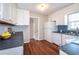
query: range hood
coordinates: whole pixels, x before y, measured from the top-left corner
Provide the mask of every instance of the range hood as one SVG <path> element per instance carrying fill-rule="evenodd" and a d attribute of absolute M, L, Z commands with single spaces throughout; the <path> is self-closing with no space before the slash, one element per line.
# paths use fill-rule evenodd
<path fill-rule="evenodd" d="M 11 26 L 15 26 L 15 24 L 12 24 L 12 21 L 3 19 L 1 19 L 0 22 L 0 24 L 11 25 Z"/>

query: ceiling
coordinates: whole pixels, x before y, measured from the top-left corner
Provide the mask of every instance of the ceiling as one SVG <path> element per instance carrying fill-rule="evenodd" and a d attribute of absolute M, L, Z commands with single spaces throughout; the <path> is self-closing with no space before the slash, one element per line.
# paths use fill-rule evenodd
<path fill-rule="evenodd" d="M 44 15 L 48 15 L 54 12 L 67 6 L 71 5 L 71 3 L 48 3 L 48 8 L 43 11 L 41 11 L 35 7 L 41 3 L 19 3 L 18 2 L 17 7 L 23 9 L 30 10 L 30 12 L 32 12 L 39 13 Z M 46 2 L 45 4 L 47 4 Z"/>

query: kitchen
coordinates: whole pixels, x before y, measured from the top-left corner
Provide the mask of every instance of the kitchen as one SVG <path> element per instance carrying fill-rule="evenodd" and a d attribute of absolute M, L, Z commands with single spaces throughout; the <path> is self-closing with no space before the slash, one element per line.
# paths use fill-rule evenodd
<path fill-rule="evenodd" d="M 10 30 L 13 34 L 13 37 L 7 40 L 0 40 L 1 41 L 0 50 L 0 55 L 27 55 L 27 54 L 29 50 L 27 50 L 27 43 L 31 42 L 31 40 L 32 42 L 34 38 L 35 40 L 35 42 L 42 41 L 44 42 L 45 41 L 49 42 L 49 46 L 50 44 L 51 46 L 55 44 L 56 47 L 57 45 L 57 49 L 54 49 L 58 51 L 56 54 L 52 49 L 48 48 L 46 49 L 49 49 L 50 53 L 44 51 L 37 53 L 36 53 L 37 55 L 41 54 L 41 55 L 44 53 L 41 52 L 44 52 L 45 55 L 46 54 L 50 55 L 48 54 L 65 55 L 63 54 L 68 55 L 74 55 L 79 54 L 78 52 L 79 46 L 78 47 L 79 41 L 77 41 L 79 32 L 78 31 L 78 26 L 77 22 L 75 26 L 75 23 L 71 24 L 71 20 L 72 22 L 74 21 L 76 22 L 77 21 L 79 20 L 78 16 L 79 14 L 79 4 L 67 3 L 52 3 L 44 4 L 43 3 L 41 8 L 35 8 L 38 6 L 42 5 L 41 4 L 37 3 L 31 4 L 33 3 L 0 3 L 0 34 L 3 34 L 8 31 L 8 28 L 10 28 Z M 70 48 L 72 47 L 70 46 L 74 45 L 70 43 L 72 43 L 72 41 L 77 48 L 73 51 L 74 50 L 70 51 L 70 50 L 75 47 Z M 46 8 L 47 8 L 46 11 L 42 9 L 42 7 Z M 47 47 L 43 48 L 44 47 L 40 48 L 43 50 Z M 45 6 L 46 6 L 46 5 L 51 7 L 43 7 Z M 74 18 L 77 18 L 77 20 L 75 21 Z M 71 19 L 70 22 L 70 24 L 68 20 Z M 23 47 L 26 45 L 26 48 Z M 33 21 L 32 22 L 32 23 L 29 22 Z M 32 26 L 33 24 L 34 26 L 34 27 Z M 33 30 L 33 31 L 31 30 L 32 28 Z M 48 44 L 46 45 L 45 43 L 46 47 Z M 41 12 L 40 10 L 39 12 L 40 9 L 41 9 Z M 27 51 L 24 50 L 26 49 Z M 52 6 L 53 4 L 53 8 Z M 75 28 L 75 32 L 74 30 Z M 39 48 L 38 46 L 37 48 Z M 30 50 L 32 50 L 31 48 Z M 69 17 L 71 18 L 68 18 Z M 36 23 L 33 23 L 34 22 Z M 38 26 L 35 26 L 36 25 Z"/>

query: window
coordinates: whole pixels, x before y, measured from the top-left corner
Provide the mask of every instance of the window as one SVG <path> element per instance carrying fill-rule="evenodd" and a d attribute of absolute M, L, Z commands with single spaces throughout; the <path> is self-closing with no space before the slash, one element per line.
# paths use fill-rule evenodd
<path fill-rule="evenodd" d="M 68 29 L 71 30 L 76 30 L 74 29 L 79 28 L 79 13 L 75 13 L 73 14 L 69 14 L 68 17 Z"/>

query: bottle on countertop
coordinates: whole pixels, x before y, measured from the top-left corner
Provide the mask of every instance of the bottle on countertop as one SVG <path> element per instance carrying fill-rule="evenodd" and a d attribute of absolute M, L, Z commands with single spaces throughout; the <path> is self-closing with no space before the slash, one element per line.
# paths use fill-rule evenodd
<path fill-rule="evenodd" d="M 12 28 L 10 27 L 9 26 L 8 31 L 9 33 L 13 34 Z"/>
<path fill-rule="evenodd" d="M 14 32 L 10 26 L 8 29 L 8 32 L 12 34 L 13 36 L 15 34 L 15 30 Z"/>

